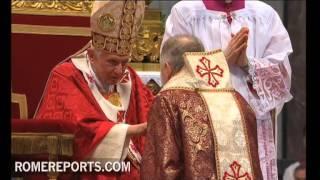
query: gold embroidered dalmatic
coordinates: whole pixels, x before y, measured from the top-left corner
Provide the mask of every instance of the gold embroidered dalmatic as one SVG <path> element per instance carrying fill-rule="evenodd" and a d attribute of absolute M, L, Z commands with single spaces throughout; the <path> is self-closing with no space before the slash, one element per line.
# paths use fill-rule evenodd
<path fill-rule="evenodd" d="M 258 180 L 262 179 L 259 161 L 257 141 L 256 122 L 254 113 L 243 97 L 232 88 L 230 80 L 229 69 L 222 52 L 217 51 L 206 53 L 187 53 L 185 56 L 185 66 L 182 70 L 169 80 L 155 100 L 150 112 L 149 117 L 145 150 L 143 155 L 141 175 L 143 179 L 204 179 L 239 180 Z"/>

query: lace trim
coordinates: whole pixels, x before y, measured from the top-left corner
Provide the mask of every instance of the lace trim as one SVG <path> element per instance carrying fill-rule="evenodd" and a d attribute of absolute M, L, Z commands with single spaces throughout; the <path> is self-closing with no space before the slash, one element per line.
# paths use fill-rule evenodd
<path fill-rule="evenodd" d="M 253 106 L 255 110 L 259 115 L 262 115 L 285 102 L 288 102 L 292 97 L 289 90 L 290 85 L 286 83 L 283 73 L 287 72 L 282 72 L 278 64 L 265 63 L 252 59 L 249 61 L 249 74 L 251 77 L 253 85 L 253 89 L 257 92 L 259 99 L 253 98 L 257 102 L 250 102 L 255 105 Z"/>
<path fill-rule="evenodd" d="M 273 133 L 273 131 L 271 119 L 258 119 L 257 122 L 258 143 L 258 147 L 260 163 L 261 170 L 263 175 L 263 179 L 270 180 L 276 180 L 278 179 L 277 158 Z"/>

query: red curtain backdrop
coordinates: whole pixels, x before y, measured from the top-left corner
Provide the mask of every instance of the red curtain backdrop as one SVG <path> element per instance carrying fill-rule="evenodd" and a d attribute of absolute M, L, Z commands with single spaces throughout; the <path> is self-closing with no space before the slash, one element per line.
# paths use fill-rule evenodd
<path fill-rule="evenodd" d="M 77 51 L 85 45 L 90 39 L 91 37 L 63 35 L 46 35 L 22 33 L 12 33 L 11 46 L 11 74 L 12 92 L 26 94 L 28 105 L 28 112 L 29 118 L 32 118 L 39 102 L 51 69 L 58 63 Z M 12 14 L 12 24 L 32 25 L 53 26 L 89 27 L 89 17 L 59 16 L 28 15 L 17 14 Z M 12 109 L 12 117 L 19 117 L 19 112 L 17 108 Z"/>

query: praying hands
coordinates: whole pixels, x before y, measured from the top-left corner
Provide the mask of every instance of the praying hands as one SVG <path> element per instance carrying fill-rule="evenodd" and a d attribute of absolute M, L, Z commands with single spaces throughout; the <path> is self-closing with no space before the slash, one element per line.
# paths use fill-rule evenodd
<path fill-rule="evenodd" d="M 240 67 L 245 67 L 248 65 L 248 61 L 246 53 L 248 39 L 249 29 L 245 27 L 244 28 L 240 28 L 242 29 L 235 35 L 232 35 L 232 38 L 229 43 L 227 47 L 224 51 L 225 56 L 228 63 L 228 64 L 232 65 L 236 65 Z"/>

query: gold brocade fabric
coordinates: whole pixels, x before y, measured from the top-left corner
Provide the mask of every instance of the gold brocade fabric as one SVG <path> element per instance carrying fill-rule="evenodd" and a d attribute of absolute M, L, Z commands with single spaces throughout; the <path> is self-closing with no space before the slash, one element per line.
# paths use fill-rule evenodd
<path fill-rule="evenodd" d="M 171 89 L 162 92 L 157 96 L 151 109 L 148 124 L 145 148 L 142 159 L 141 176 L 143 180 L 148 180 L 151 176 L 154 179 L 186 179 L 190 180 L 197 179 L 221 179 L 217 172 L 217 162 L 216 158 L 217 150 L 216 146 L 217 142 L 215 138 L 210 124 L 209 113 L 200 95 L 194 91 L 181 89 Z M 244 112 L 244 118 L 246 125 L 250 143 L 250 150 L 251 158 L 254 163 L 252 168 L 254 176 L 250 179 L 258 180 L 262 180 L 259 162 L 255 117 L 250 108 L 242 97 L 234 91 L 236 98 L 241 105 L 241 111 Z"/>
<path fill-rule="evenodd" d="M 102 1 L 95 1 L 93 4 L 91 16 L 90 21 L 90 25 L 92 32 L 92 44 L 95 48 L 99 49 L 103 49 L 109 53 L 114 53 L 120 55 L 130 55 L 136 38 L 143 19 L 145 7 L 145 1 L 128 0 L 118 1 L 107 0 Z"/>
<path fill-rule="evenodd" d="M 207 112 L 200 96 L 194 92 L 185 90 L 171 90 L 163 92 L 156 98 L 151 110 L 148 125 L 145 149 L 142 161 L 141 175 L 143 180 L 148 180 L 151 176 L 154 179 L 204 179 L 206 178 L 215 179 L 216 175 L 214 152 L 214 143 Z"/>
<path fill-rule="evenodd" d="M 216 52 L 198 53 L 193 53 L 187 54 L 185 60 L 186 66 L 167 82 L 156 99 L 150 113 L 150 117 L 148 122 L 147 139 L 142 165 L 142 175 L 143 179 L 149 179 L 146 177 L 157 177 L 154 179 L 192 179 L 251 180 L 262 179 L 259 161 L 257 142 L 256 121 L 254 113 L 244 98 L 232 88 L 228 66 L 221 51 Z"/>

